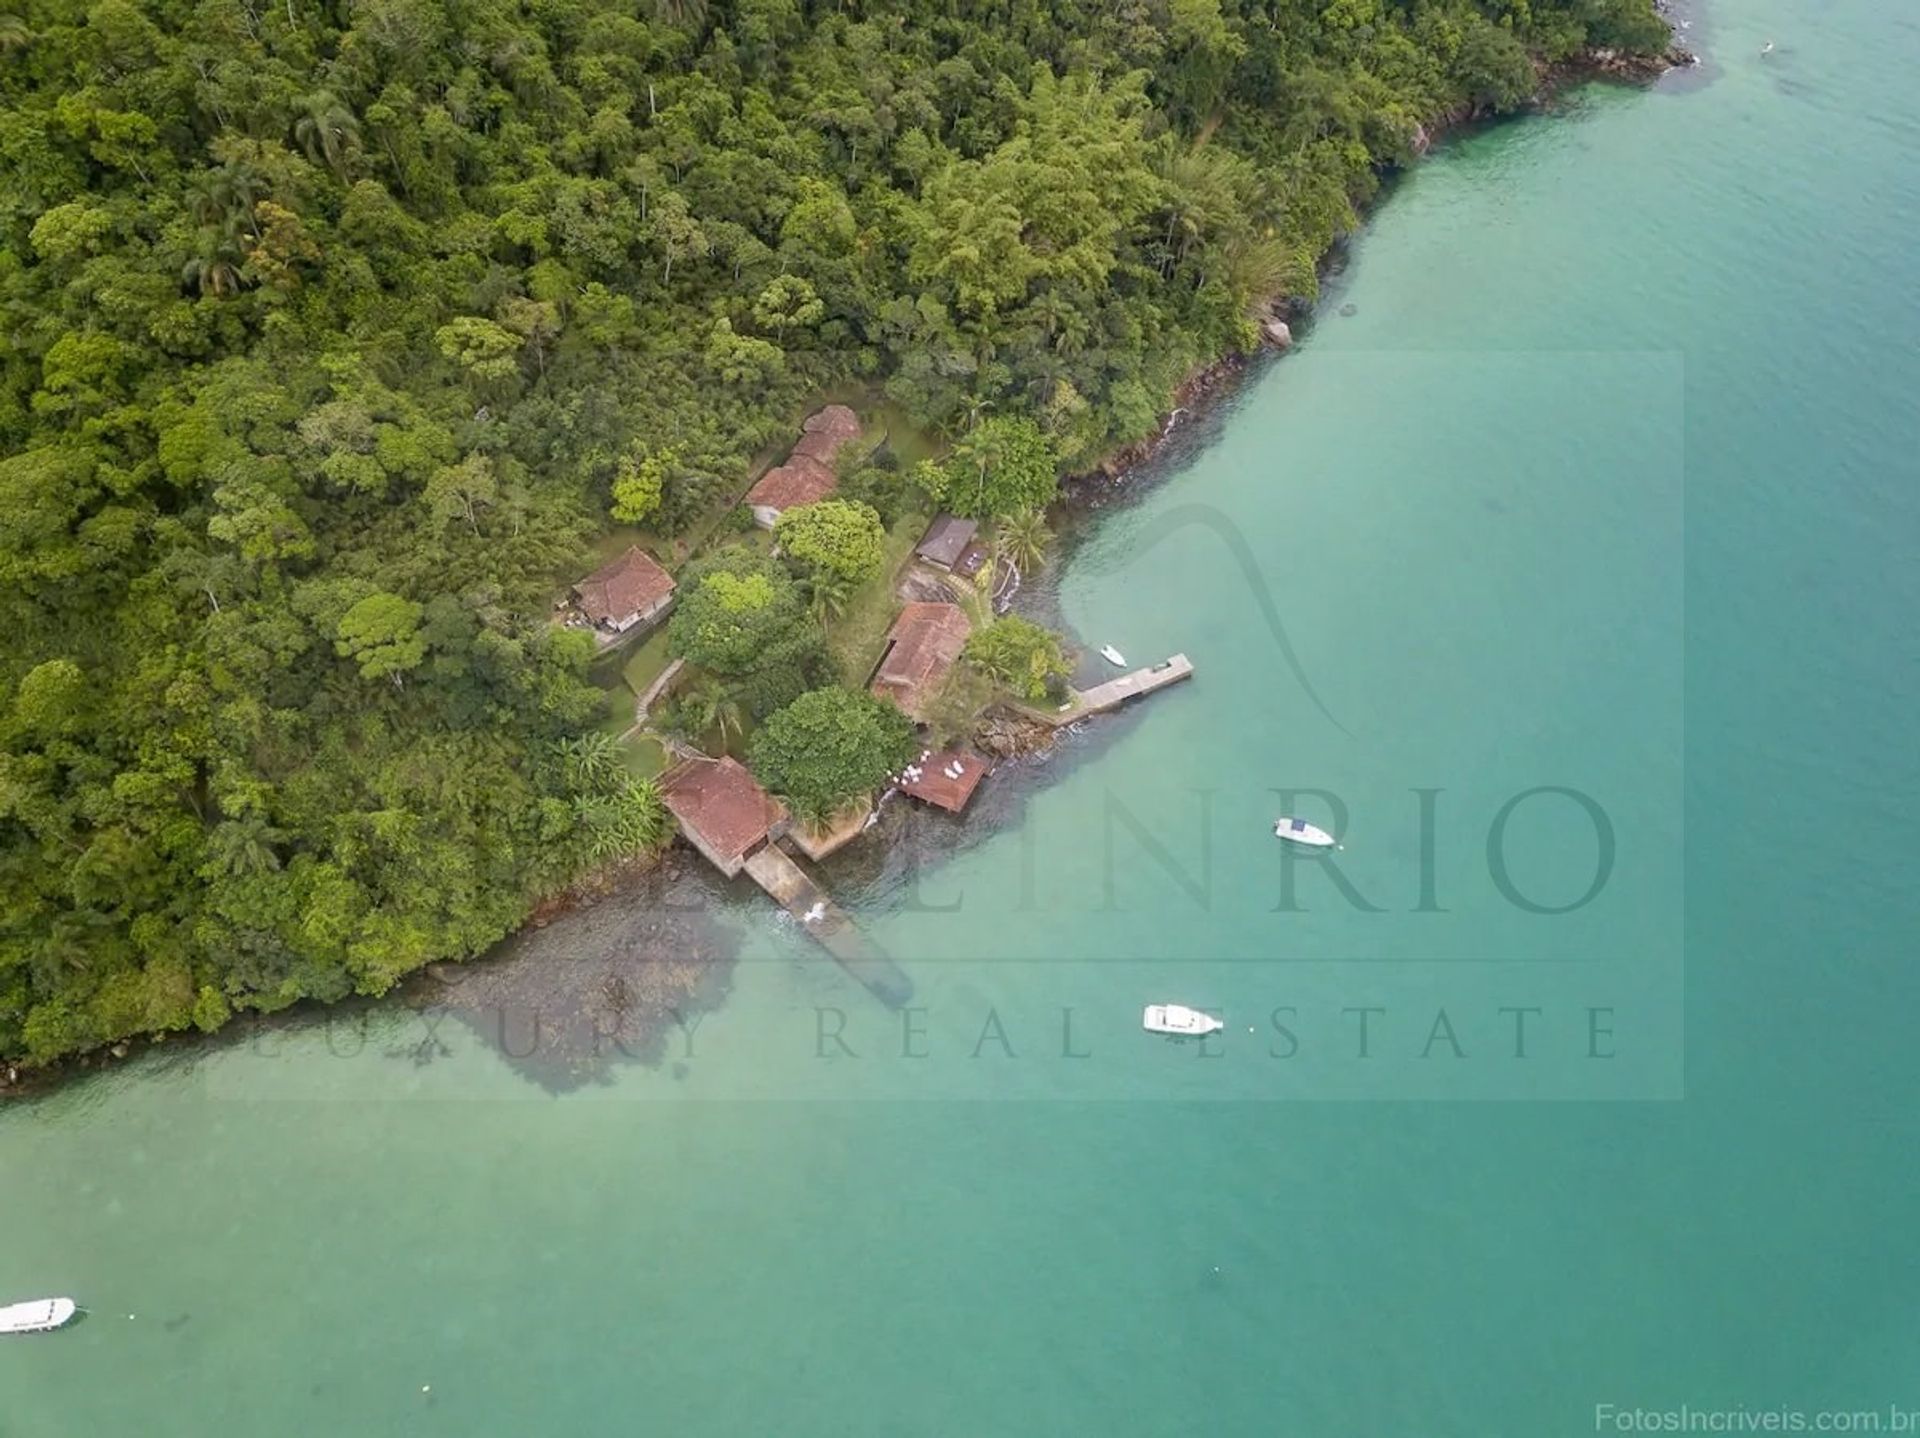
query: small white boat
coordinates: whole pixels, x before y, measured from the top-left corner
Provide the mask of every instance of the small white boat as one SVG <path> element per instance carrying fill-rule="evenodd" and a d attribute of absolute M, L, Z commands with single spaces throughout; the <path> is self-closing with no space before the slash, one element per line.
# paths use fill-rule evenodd
<path fill-rule="evenodd" d="M 1114 647 L 1110 645 L 1104 645 L 1099 651 L 1103 658 L 1117 667 L 1125 667 L 1126 662 L 1124 656 Z"/>
<path fill-rule="evenodd" d="M 1324 830 L 1297 818 L 1283 816 L 1276 821 L 1274 831 L 1277 838 L 1309 847 L 1322 848 L 1338 847 L 1333 836 Z"/>
<path fill-rule="evenodd" d="M 1224 1030 L 1224 1021 L 1200 1010 L 1178 1004 L 1157 1004 L 1145 1006 L 1142 1026 L 1150 1032 L 1183 1037 L 1202 1037 Z"/>
<path fill-rule="evenodd" d="M 77 1305 L 69 1298 L 60 1297 L 16 1303 L 0 1307 L 0 1334 L 38 1332 L 58 1329 L 71 1320 L 77 1311 Z"/>

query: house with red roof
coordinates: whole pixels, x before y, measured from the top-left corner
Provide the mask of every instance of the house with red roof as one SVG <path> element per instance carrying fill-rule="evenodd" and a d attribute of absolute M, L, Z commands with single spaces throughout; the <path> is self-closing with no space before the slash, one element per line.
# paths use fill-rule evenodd
<path fill-rule="evenodd" d="M 837 487 L 837 477 L 831 468 L 810 458 L 797 456 L 770 470 L 749 490 L 745 501 L 751 511 L 755 524 L 771 530 L 780 514 L 788 509 L 817 502 L 831 495 Z"/>
<path fill-rule="evenodd" d="M 818 411 L 803 421 L 802 434 L 784 463 L 768 471 L 750 490 L 745 499 L 757 526 L 771 529 L 783 511 L 830 497 L 838 485 L 834 467 L 841 449 L 861 434 L 860 420 L 847 405 L 833 404 Z"/>
<path fill-rule="evenodd" d="M 638 545 L 572 586 L 578 609 L 601 635 L 616 636 L 660 616 L 671 604 L 675 588 L 674 579 Z"/>
<path fill-rule="evenodd" d="M 729 756 L 712 759 L 695 754 L 673 765 L 658 781 L 662 799 L 677 821 L 682 836 L 728 878 L 737 875 L 754 851 L 786 831 L 788 815 L 784 806 L 757 783 L 745 767 Z"/>
<path fill-rule="evenodd" d="M 965 612 L 954 603 L 915 601 L 907 603 L 896 618 L 870 683 L 870 692 L 876 697 L 893 701 L 908 717 L 918 722 L 924 719 L 926 709 L 961 652 L 971 631 Z"/>

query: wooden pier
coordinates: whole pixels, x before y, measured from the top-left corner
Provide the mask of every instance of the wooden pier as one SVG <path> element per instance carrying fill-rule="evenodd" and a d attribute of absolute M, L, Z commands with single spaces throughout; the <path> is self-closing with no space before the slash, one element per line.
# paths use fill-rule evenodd
<path fill-rule="evenodd" d="M 849 915 L 840 909 L 777 842 L 768 842 L 745 859 L 744 871 L 793 917 L 807 935 L 829 951 L 847 972 L 890 1008 L 901 1008 L 912 996 L 913 984 L 904 972 L 860 931 Z"/>
<path fill-rule="evenodd" d="M 1131 699 L 1148 694 L 1190 678 L 1195 669 L 1184 653 L 1174 655 L 1158 664 L 1136 670 L 1086 690 L 1073 692 L 1071 702 L 1059 709 L 1025 705 L 1019 706 L 1022 713 L 1054 727 L 1062 727 L 1092 715 L 1111 711 Z"/>

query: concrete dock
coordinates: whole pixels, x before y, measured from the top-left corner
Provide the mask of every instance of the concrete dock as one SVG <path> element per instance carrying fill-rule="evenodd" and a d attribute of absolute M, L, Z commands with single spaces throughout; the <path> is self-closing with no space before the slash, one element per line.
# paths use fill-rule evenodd
<path fill-rule="evenodd" d="M 1174 655 L 1158 664 L 1136 670 L 1089 689 L 1073 691 L 1069 704 L 1059 709 L 1027 705 L 1018 706 L 1022 713 L 1054 727 L 1062 727 L 1092 715 L 1111 711 L 1131 699 L 1154 692 L 1191 677 L 1195 669 L 1184 653 Z"/>
<path fill-rule="evenodd" d="M 850 975 L 888 1006 L 897 1010 L 912 998 L 913 982 L 888 956 L 874 945 L 777 842 L 768 842 L 745 859 L 744 871 L 793 917 L 806 934 L 826 949 Z"/>

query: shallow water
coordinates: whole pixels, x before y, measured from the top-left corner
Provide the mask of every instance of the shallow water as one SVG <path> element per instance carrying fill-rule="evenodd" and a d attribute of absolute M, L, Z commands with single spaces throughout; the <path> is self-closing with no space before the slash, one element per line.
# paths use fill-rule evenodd
<path fill-rule="evenodd" d="M 399 1011 L 140 1062 L 0 1113 L 0 1289 L 76 1293 L 95 1313 L 67 1335 L 0 1344 L 0 1434 L 750 1432 L 754 1433 L 1592 1433 L 1595 1406 L 1918 1409 L 1912 1003 L 1915 626 L 1916 170 L 1918 27 L 1896 7 L 1761 0 L 1695 22 L 1711 63 L 1689 86 L 1580 92 L 1558 116 L 1479 133 L 1437 154 L 1383 208 L 1302 351 L 1265 371 L 1128 506 L 1106 511 L 1062 566 L 1057 601 L 1084 637 L 1142 659 L 1187 651 L 1197 679 L 990 783 L 967 827 L 916 814 L 935 860 L 835 863 L 835 889 L 916 982 L 914 1008 L 887 1014 L 748 892 L 723 900 L 744 947 L 727 1004 L 608 1082 L 557 1099 L 449 1024 L 446 1058 L 409 1062 L 422 1019 Z M 1339 872 L 1284 862 L 1266 828 L 1282 806 L 1325 820 L 1331 805 L 1346 807 Z M 1139 1004 L 1161 998 L 1222 1007 L 1225 1043 L 1169 1046 L 1137 1032 Z"/>

